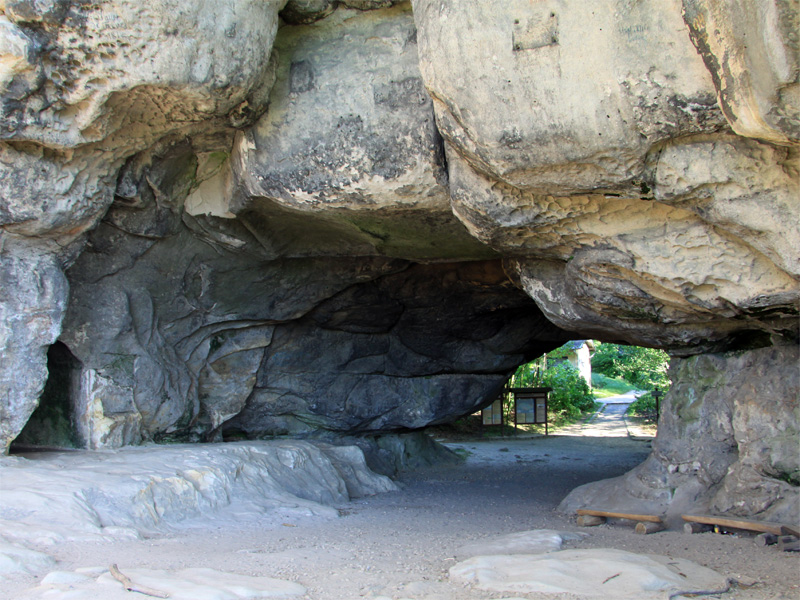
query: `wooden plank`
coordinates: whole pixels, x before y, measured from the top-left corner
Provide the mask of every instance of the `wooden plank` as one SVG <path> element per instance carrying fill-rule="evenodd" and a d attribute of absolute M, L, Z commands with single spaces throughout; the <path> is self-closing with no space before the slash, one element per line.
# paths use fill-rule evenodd
<path fill-rule="evenodd" d="M 661 517 L 653 515 L 639 514 L 619 512 L 588 509 L 577 509 L 576 512 L 579 515 L 583 515 L 610 518 L 618 518 L 645 522 L 660 523 L 664 522 Z"/>
<path fill-rule="evenodd" d="M 729 528 L 766 533 L 770 533 L 774 535 L 781 535 L 781 528 L 783 524 L 774 522 L 760 521 L 750 519 L 709 515 L 682 515 L 684 521 Z"/>

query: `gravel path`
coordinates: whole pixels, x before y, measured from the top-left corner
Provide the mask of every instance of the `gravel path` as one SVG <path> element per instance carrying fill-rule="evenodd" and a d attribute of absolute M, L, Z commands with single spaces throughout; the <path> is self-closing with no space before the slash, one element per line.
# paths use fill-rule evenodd
<path fill-rule="evenodd" d="M 329 520 L 301 518 L 244 529 L 220 528 L 209 522 L 206 528 L 136 541 L 89 544 L 65 544 L 54 551 L 64 569 L 119 563 L 120 569 L 141 567 L 175 570 L 188 567 L 208 567 L 244 575 L 260 575 L 296 581 L 306 586 L 308 600 L 346 600 L 362 598 L 433 600 L 484 600 L 503 596 L 452 584 L 446 576 L 457 549 L 467 543 L 509 533 L 542 528 L 579 531 L 572 520 L 554 511 L 561 499 L 577 485 L 622 474 L 646 458 L 650 443 L 618 435 L 619 425 L 605 427 L 602 419 L 579 435 L 478 440 L 448 445 L 469 457 L 462 465 L 424 469 L 403 475 L 403 490 L 338 505 L 341 518 Z M 565 547 L 580 548 L 606 547 L 646 553 L 665 554 L 692 560 L 741 581 L 743 585 L 722 597 L 743 600 L 795 600 L 799 597 L 797 556 L 779 552 L 776 548 L 757 548 L 750 539 L 713 534 L 687 535 L 680 532 L 666 532 L 645 536 L 634 535 L 630 523 L 589 528 L 590 537 Z M 1 598 L 12 598 L 37 582 L 31 575 L 5 582 Z M 562 595 L 537 594 L 523 597 L 541 600 L 575 600 Z M 620 422 L 615 412 L 606 412 L 606 418 Z"/>

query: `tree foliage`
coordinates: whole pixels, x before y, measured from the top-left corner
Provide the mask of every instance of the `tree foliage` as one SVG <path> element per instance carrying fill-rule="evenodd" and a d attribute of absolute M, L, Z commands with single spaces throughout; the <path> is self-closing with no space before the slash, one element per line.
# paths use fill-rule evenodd
<path fill-rule="evenodd" d="M 621 378 L 640 389 L 652 390 L 657 387 L 663 390 L 669 387 L 667 372 L 669 358 L 665 351 L 649 348 L 595 342 L 596 349 L 591 361 L 593 371 L 615 378 Z"/>
<path fill-rule="evenodd" d="M 520 366 L 512 378 L 511 383 L 512 387 L 550 387 L 553 391 L 549 393 L 548 404 L 551 422 L 562 423 L 573 421 L 580 417 L 582 413 L 594 409 L 594 397 L 588 384 L 573 365 L 563 360 L 553 360 L 565 358 L 570 351 L 565 345 L 529 363 Z"/>
<path fill-rule="evenodd" d="M 656 422 L 657 418 L 656 401 L 649 391 L 648 393 L 642 395 L 629 405 L 628 410 L 627 408 L 628 413 L 643 417 L 652 422 Z"/>
<path fill-rule="evenodd" d="M 570 421 L 579 418 L 580 414 L 594 409 L 595 401 L 589 386 L 576 368 L 567 362 L 560 362 L 545 370 L 542 376 L 542 386 L 552 388 L 548 398 L 548 408 L 554 422 L 561 420 Z"/>

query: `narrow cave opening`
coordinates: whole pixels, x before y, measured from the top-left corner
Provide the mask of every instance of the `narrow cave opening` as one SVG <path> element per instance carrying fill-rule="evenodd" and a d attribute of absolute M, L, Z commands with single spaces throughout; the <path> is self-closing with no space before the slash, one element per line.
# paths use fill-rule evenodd
<path fill-rule="evenodd" d="M 80 362 L 64 343 L 56 342 L 48 350 L 47 359 L 48 377 L 37 407 L 25 426 L 9 448 L 11 452 L 21 452 L 34 450 L 76 448 L 80 447 L 79 438 L 76 426 L 75 403 L 80 374 Z"/>

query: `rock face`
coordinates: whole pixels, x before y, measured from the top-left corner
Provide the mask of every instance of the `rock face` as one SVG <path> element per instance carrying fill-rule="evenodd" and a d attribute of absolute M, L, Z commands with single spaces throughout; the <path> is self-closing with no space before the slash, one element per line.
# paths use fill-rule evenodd
<path fill-rule="evenodd" d="M 747 0 L 740 0 L 725 7 L 706 0 L 683 0 L 684 18 L 693 41 L 714 80 L 720 107 L 736 133 L 743 136 L 758 138 L 783 145 L 797 142 L 800 137 L 800 84 L 797 73 L 800 66 L 800 42 L 797 35 L 800 22 L 796 7 L 792 3 L 773 0 L 763 3 Z"/>
<path fill-rule="evenodd" d="M 208 238 L 213 222 L 188 220 L 195 229 L 182 225 L 176 234 L 146 244 L 145 260 L 134 259 L 141 239 L 104 224 L 91 234 L 89 246 L 69 272 L 73 284 L 62 338 L 82 366 L 80 389 L 75 402 L 82 446 L 98 448 L 163 438 L 216 439 L 225 429 L 251 436 L 309 432 L 318 428 L 346 433 L 422 427 L 432 422 L 443 422 L 475 409 L 486 397 L 495 394 L 513 368 L 527 357 L 563 343 L 567 336 L 541 316 L 530 299 L 509 283 L 498 261 L 428 265 L 381 258 L 353 260 L 327 257 L 271 259 L 245 228 L 228 225 L 224 239 Z M 120 262 L 133 262 L 109 273 L 109 252 L 118 253 Z"/>
<path fill-rule="evenodd" d="M 605 190 L 639 196 L 648 151 L 657 143 L 678 136 L 716 131 L 726 123 L 715 102 L 711 77 L 690 42 L 677 0 L 634 2 L 602 1 L 588 13 L 581 1 L 531 3 L 521 0 L 506 1 L 501 12 L 489 1 L 417 0 L 413 2 L 419 33 L 421 71 L 435 103 L 440 130 L 454 152 L 479 171 L 506 184 L 544 194 L 564 195 Z"/>
<path fill-rule="evenodd" d="M 83 448 L 115 447 L 152 439 L 210 439 L 326 431 L 356 433 L 416 428 L 458 417 L 487 403 L 513 367 L 570 338 L 593 337 L 665 348 L 677 356 L 719 361 L 703 354 L 762 349 L 784 358 L 755 371 L 764 382 L 774 381 L 798 338 L 800 243 L 796 226 L 800 185 L 797 7 L 792 3 L 739 1 L 724 9 L 706 0 L 603 0 L 588 10 L 582 2 L 459 0 L 317 0 L 148 2 L 0 1 L 0 437 L 4 450 L 19 435 L 39 402 L 73 430 L 60 432 Z M 721 511 L 764 512 L 748 501 L 753 473 L 772 473 L 769 452 L 744 442 L 772 418 L 743 420 L 735 439 L 749 448 L 717 491 L 720 474 L 690 476 Z M 662 425 L 661 449 L 694 435 L 674 396 L 676 426 Z M 686 391 L 716 406 L 697 371 L 674 367 Z M 42 440 L 36 424 L 56 422 L 41 413 L 20 440 Z M 739 388 L 727 387 L 726 402 L 751 403 Z M 729 438 L 711 453 L 725 464 Z M 784 488 L 769 487 L 773 505 Z"/>
<path fill-rule="evenodd" d="M 800 186 L 797 147 L 777 147 L 731 135 L 716 101 L 713 79 L 691 45 L 678 2 L 606 2 L 589 14 L 576 4 L 509 2 L 501 12 L 490 2 L 446 2 L 414 1 L 423 76 L 432 95 L 440 130 L 446 140 L 453 210 L 473 234 L 509 258 L 521 284 L 551 320 L 563 328 L 588 332 L 593 336 L 668 347 L 681 355 L 729 347 L 737 338 L 796 330 L 798 237 L 794 225 Z"/>
<path fill-rule="evenodd" d="M 206 445 L 201 444 L 139 447 L 103 452 L 101 461 L 92 453 L 78 452 L 50 454 L 41 460 L 9 458 L 0 465 L 5 487 L 0 496 L 4 536 L 11 541 L 51 546 L 67 540 L 99 541 L 116 538 L 132 538 L 176 528 L 192 527 L 212 516 L 219 521 L 241 522 L 304 517 L 335 518 L 339 515 L 333 505 L 356 498 L 399 489 L 388 477 L 374 473 L 366 465 L 363 452 L 354 446 L 333 447 L 328 445 L 289 440 Z"/>
<path fill-rule="evenodd" d="M 228 147 L 230 126 L 245 126 L 264 109 L 274 75 L 269 51 L 278 26 L 278 12 L 286 2 L 227 2 L 222 15 L 211 1 L 184 2 L 177 13 L 169 2 L 140 3 L 126 2 L 72 3 L 17 0 L 0 4 L 0 123 L 0 256 L 3 287 L 0 382 L 3 404 L 0 436 L 6 447 L 30 414 L 46 379 L 45 360 L 47 346 L 56 340 L 68 290 L 61 270 L 81 249 L 81 234 L 95 225 L 112 203 L 118 171 L 128 156 L 152 146 L 169 134 L 198 134 L 197 144 L 206 148 Z"/>
<path fill-rule="evenodd" d="M 708 354 L 685 359 L 674 359 L 670 374 L 673 384 L 666 397 L 652 454 L 644 463 L 622 477 L 588 484 L 577 488 L 562 502 L 560 509 L 566 513 L 585 506 L 642 513 L 665 514 L 675 525 L 687 510 L 756 517 L 769 521 L 792 522 L 800 511 L 800 459 L 797 442 L 800 431 L 800 376 L 797 369 L 800 353 L 795 346 L 722 354 Z"/>

